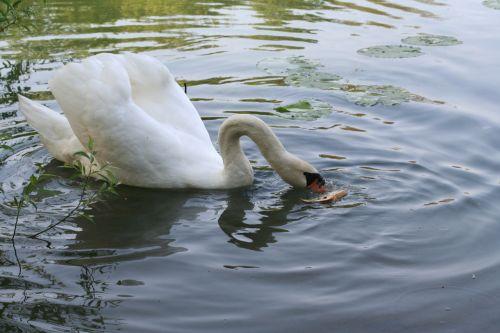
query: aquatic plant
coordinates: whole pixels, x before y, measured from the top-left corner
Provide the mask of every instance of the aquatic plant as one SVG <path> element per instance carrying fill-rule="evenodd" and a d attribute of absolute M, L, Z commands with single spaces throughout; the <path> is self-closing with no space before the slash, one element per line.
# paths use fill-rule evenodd
<path fill-rule="evenodd" d="M 371 57 L 382 58 L 404 58 L 417 57 L 424 54 L 420 48 L 411 46 L 397 45 L 379 45 L 381 46 L 376 46 L 364 48 L 357 51 L 360 54 Z"/>
<path fill-rule="evenodd" d="M 297 119 L 309 121 L 310 120 L 314 120 L 330 114 L 333 110 L 332 106 L 328 103 L 316 100 L 309 99 L 311 100 L 301 100 L 295 103 L 287 105 L 276 107 L 274 110 L 278 112 L 277 115 L 284 118 L 291 119 Z"/>
<path fill-rule="evenodd" d="M 462 42 L 456 38 L 451 36 L 435 35 L 423 33 L 413 36 L 407 37 L 402 39 L 402 43 L 413 45 L 424 46 L 449 46 L 462 44 Z"/>
<path fill-rule="evenodd" d="M 377 105 L 392 106 L 407 102 L 442 103 L 438 101 L 433 101 L 426 98 L 410 92 L 403 88 L 395 86 L 382 84 L 374 85 L 355 83 L 349 81 L 336 74 L 320 71 L 323 66 L 319 63 L 300 56 L 299 57 L 277 58 L 267 58 L 258 62 L 257 67 L 269 74 L 275 76 L 283 76 L 282 83 L 290 86 L 333 91 L 343 95 L 345 99 L 358 105 L 367 107 Z M 320 107 L 321 114 L 325 115 L 327 111 L 324 107 Z"/>

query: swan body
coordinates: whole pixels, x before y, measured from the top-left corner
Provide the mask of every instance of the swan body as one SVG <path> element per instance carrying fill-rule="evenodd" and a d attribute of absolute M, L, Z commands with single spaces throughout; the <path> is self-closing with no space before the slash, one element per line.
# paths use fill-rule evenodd
<path fill-rule="evenodd" d="M 164 65 L 152 57 L 134 54 L 100 54 L 86 59 L 79 63 L 73 63 L 63 66 L 49 82 L 49 87 L 63 111 L 64 116 L 23 96 L 19 96 L 19 107 L 29 124 L 39 132 L 42 143 L 55 158 L 66 163 L 74 163 L 76 152 L 85 150 L 84 144 L 91 138 L 95 141 L 96 159 L 101 164 L 111 164 L 114 175 L 124 184 L 141 187 L 156 188 L 187 188 L 226 189 L 250 185 L 253 181 L 253 171 L 239 144 L 240 137 L 246 135 L 255 141 L 265 158 L 284 180 L 293 186 L 304 187 L 315 181 L 321 183 L 322 179 L 314 167 L 287 152 L 270 128 L 260 119 L 247 115 L 233 115 L 223 123 L 219 132 L 220 156 L 217 152 L 196 109 Z"/>

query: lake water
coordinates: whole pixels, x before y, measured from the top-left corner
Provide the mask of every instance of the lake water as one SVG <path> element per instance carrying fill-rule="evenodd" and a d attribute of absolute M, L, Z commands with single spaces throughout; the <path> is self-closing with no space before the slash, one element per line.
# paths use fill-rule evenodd
<path fill-rule="evenodd" d="M 51 0 L 37 8 L 38 16 L 31 31 L 11 29 L 0 40 L 2 86 L 0 136 L 14 151 L 1 152 L 0 179 L 4 193 L 0 211 L 0 330 L 6 332 L 498 332 L 500 303 L 500 174 L 500 9 L 499 1 L 403 0 L 336 0 L 174 1 L 152 0 Z M 72 220 L 34 240 L 26 237 L 65 215 L 78 201 L 79 189 L 42 146 L 38 137 L 17 112 L 17 91 L 59 110 L 46 84 L 58 66 L 99 52 L 145 52 L 166 63 L 179 82 L 187 82 L 187 92 L 201 115 L 215 144 L 222 119 L 236 113 L 256 114 L 271 125 L 288 150 L 313 163 L 336 187 L 349 189 L 349 196 L 337 204 L 307 205 L 299 200 L 309 194 L 290 188 L 272 171 L 253 143 L 245 138 L 243 146 L 255 169 L 255 181 L 252 187 L 229 191 L 158 191 L 121 187 L 119 196 L 91 208 L 96 221 Z M 22 211 L 15 246 L 10 242 L 16 211 L 7 204 L 35 170 L 37 162 L 59 176 L 43 184 L 36 193 L 37 211 L 30 207 Z"/>

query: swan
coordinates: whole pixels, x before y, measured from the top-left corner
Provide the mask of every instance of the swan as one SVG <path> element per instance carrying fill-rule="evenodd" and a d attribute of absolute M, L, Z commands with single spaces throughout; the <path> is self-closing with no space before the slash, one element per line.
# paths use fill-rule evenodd
<path fill-rule="evenodd" d="M 60 68 L 49 82 L 49 87 L 63 111 L 63 115 L 21 95 L 18 96 L 20 111 L 27 121 L 39 134 L 41 141 L 52 156 L 63 163 L 72 163 L 79 157 L 74 153 L 86 150 L 84 143 L 93 138 L 97 162 L 102 165 L 110 163 L 114 175 L 122 184 L 148 188 L 179 188 L 228 189 L 251 185 L 253 181 L 253 170 L 240 145 L 240 137 L 247 136 L 254 141 L 265 158 L 284 181 L 296 188 L 308 188 L 316 192 L 324 192 L 325 180 L 313 166 L 288 152 L 270 128 L 259 118 L 248 115 L 234 115 L 226 119 L 220 127 L 218 138 L 220 155 L 216 150 L 196 109 L 169 71 L 159 60 L 145 55 L 127 53 L 123 54 L 98 54 L 85 59 L 80 63 L 70 63 Z"/>

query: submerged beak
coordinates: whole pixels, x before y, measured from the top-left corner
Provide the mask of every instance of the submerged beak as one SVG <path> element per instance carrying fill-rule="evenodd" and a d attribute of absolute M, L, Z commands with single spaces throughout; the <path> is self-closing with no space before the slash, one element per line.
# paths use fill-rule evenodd
<path fill-rule="evenodd" d="M 325 185 L 326 183 L 323 177 L 318 173 L 312 173 L 304 172 L 304 174 L 306 178 L 306 183 L 307 188 L 317 193 L 322 193 L 326 192 L 326 187 Z"/>
<path fill-rule="evenodd" d="M 307 187 L 311 190 L 316 193 L 322 193 L 326 192 L 326 187 L 324 181 L 322 181 L 319 179 L 312 181 Z"/>

